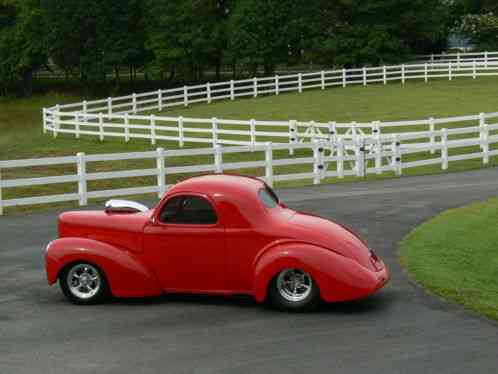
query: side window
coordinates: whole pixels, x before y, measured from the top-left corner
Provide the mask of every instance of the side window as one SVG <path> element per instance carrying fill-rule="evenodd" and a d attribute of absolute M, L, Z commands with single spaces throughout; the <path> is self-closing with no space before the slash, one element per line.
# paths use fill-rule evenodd
<path fill-rule="evenodd" d="M 261 189 L 258 193 L 260 199 L 267 208 L 274 208 L 278 206 L 278 199 L 274 192 L 269 188 L 264 188 L 266 189 Z"/>
<path fill-rule="evenodd" d="M 160 214 L 160 221 L 164 223 L 175 224 L 215 224 L 217 221 L 217 216 L 210 202 L 201 197 L 195 196 L 189 196 L 177 196 L 170 199 L 166 204 Z"/>

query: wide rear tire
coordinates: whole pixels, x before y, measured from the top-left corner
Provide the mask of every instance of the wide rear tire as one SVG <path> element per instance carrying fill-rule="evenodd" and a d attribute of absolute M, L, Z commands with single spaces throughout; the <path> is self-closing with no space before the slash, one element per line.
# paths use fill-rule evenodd
<path fill-rule="evenodd" d="M 268 300 L 272 306 L 278 309 L 287 311 L 304 312 L 315 309 L 319 305 L 321 300 L 318 285 L 313 279 L 311 275 L 300 269 L 284 269 L 275 276 L 269 285 L 268 296 Z"/>

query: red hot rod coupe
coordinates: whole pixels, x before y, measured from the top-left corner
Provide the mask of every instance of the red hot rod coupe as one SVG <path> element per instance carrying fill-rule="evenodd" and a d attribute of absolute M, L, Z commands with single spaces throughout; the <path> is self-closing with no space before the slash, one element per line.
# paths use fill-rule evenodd
<path fill-rule="evenodd" d="M 274 192 L 263 182 L 255 178 L 217 174 L 190 178 L 172 187 L 155 208 L 151 209 L 137 203 L 115 200 L 108 202 L 105 211 L 84 211 L 63 213 L 59 218 L 59 238 L 49 244 L 46 250 L 46 270 L 49 284 L 53 284 L 58 280 L 65 296 L 76 304 L 90 304 L 99 302 L 109 295 L 120 297 L 139 297 L 154 296 L 169 292 L 229 295 L 247 294 L 252 296 L 259 302 L 268 301 L 279 308 L 306 310 L 316 306 L 320 300 L 331 302 L 362 298 L 381 288 L 388 280 L 388 271 L 381 259 L 350 229 L 326 219 L 292 210 L 280 203 Z"/>

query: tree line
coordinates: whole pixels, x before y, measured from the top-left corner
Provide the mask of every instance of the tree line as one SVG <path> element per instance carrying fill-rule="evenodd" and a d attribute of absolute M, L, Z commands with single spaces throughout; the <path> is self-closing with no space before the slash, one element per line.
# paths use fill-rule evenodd
<path fill-rule="evenodd" d="M 31 95 L 34 74 L 40 70 L 61 70 L 67 79 L 76 81 L 87 88 L 104 83 L 119 85 L 124 78 L 133 80 L 139 70 L 146 78 L 163 81 L 204 81 L 208 73 L 219 79 L 224 71 L 236 76 L 261 72 L 272 74 L 278 66 L 293 66 L 313 63 L 326 66 L 360 66 L 403 61 L 415 54 L 435 52 L 445 49 L 448 35 L 457 25 L 481 44 L 489 43 L 489 35 L 493 33 L 493 22 L 472 19 L 464 15 L 482 15 L 492 19 L 497 7 L 492 0 L 195 0 L 0 0 L 0 93 L 4 95 L 16 93 Z M 477 21 L 485 23 L 487 37 L 474 35 Z"/>

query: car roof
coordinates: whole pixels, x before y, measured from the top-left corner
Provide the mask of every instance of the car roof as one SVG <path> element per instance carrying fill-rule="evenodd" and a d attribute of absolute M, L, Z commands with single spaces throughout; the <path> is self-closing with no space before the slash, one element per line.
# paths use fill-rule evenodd
<path fill-rule="evenodd" d="M 264 182 L 256 178 L 231 174 L 208 174 L 210 175 L 205 175 L 193 177 L 178 183 L 172 187 L 168 193 L 189 192 L 193 192 L 209 194 L 211 195 L 215 193 L 240 197 L 249 194 L 257 193 L 261 188 L 265 186 Z"/>

